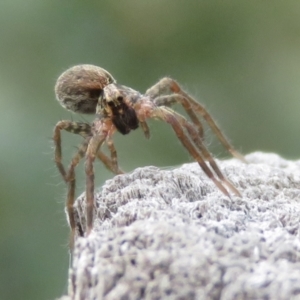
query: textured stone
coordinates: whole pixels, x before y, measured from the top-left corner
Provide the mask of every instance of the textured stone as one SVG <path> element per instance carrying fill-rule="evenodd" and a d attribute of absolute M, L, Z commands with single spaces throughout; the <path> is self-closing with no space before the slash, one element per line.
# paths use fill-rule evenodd
<path fill-rule="evenodd" d="M 139 168 L 129 174 L 119 175 L 106 182 L 96 196 L 97 206 L 93 232 L 86 238 L 77 238 L 75 248 L 73 264 L 69 279 L 69 295 L 63 299 L 292 299 L 300 299 L 300 241 L 299 237 L 300 205 L 300 161 L 288 161 L 275 154 L 257 153 L 245 156 L 250 164 L 244 164 L 234 159 L 223 161 L 217 161 L 223 172 L 234 184 L 242 194 L 242 198 L 224 196 L 205 175 L 196 163 L 186 164 L 174 170 L 161 170 L 155 167 Z M 85 227 L 84 205 L 84 194 L 77 199 L 76 206 L 79 221 Z"/>

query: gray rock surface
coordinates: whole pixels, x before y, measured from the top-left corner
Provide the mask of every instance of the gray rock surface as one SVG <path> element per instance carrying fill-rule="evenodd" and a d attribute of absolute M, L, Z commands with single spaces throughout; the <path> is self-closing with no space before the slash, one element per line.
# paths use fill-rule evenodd
<path fill-rule="evenodd" d="M 161 170 L 155 167 L 139 168 L 129 174 L 117 176 L 106 182 L 97 195 L 97 209 L 94 230 L 87 238 L 77 238 L 74 255 L 73 265 L 69 275 L 69 295 L 60 299 L 235 299 L 300 299 L 300 241 L 299 237 L 300 205 L 300 161 L 287 161 L 276 154 L 256 153 L 245 156 L 250 164 L 244 164 L 234 159 L 223 161 L 217 161 L 223 172 L 243 194 L 242 198 L 224 196 L 204 174 L 196 163 L 187 164 L 172 170 Z M 84 194 L 77 199 L 76 206 L 79 222 L 85 227 L 84 206 Z"/>

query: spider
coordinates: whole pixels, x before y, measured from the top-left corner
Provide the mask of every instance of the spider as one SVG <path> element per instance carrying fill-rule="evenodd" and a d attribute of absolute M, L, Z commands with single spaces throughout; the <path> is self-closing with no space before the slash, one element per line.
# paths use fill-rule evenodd
<path fill-rule="evenodd" d="M 71 232 L 70 245 L 73 246 L 76 230 L 76 225 L 74 208 L 75 194 L 75 169 L 81 159 L 85 156 L 86 190 L 86 236 L 91 232 L 93 225 L 94 199 L 94 170 L 93 165 L 96 158 L 101 160 L 104 165 L 115 174 L 122 174 L 123 172 L 118 165 L 117 154 L 112 137 L 116 131 L 126 135 L 140 126 L 146 138 L 151 135 L 146 121 L 151 118 L 158 119 L 170 124 L 179 140 L 189 153 L 198 163 L 204 172 L 224 195 L 230 197 L 230 192 L 237 196 L 241 196 L 237 189 L 223 174 L 203 142 L 204 136 L 203 126 L 198 116 L 202 117 L 211 128 L 225 148 L 235 157 L 245 162 L 244 157 L 234 149 L 224 136 L 213 119 L 203 106 L 182 90 L 176 81 L 167 77 L 162 79 L 143 94 L 128 87 L 117 84 L 113 76 L 101 67 L 86 64 L 75 66 L 67 70 L 58 78 L 55 88 L 56 97 L 63 107 L 73 112 L 85 114 L 95 114 L 95 119 L 91 125 L 84 122 L 76 122 L 65 120 L 59 121 L 54 128 L 53 138 L 55 146 L 55 162 L 57 167 L 68 187 L 66 206 Z M 61 134 L 62 130 L 83 136 L 83 141 L 67 169 L 62 165 Z M 190 121 L 170 108 L 174 104 L 181 104 L 189 117 Z M 100 147 L 105 143 L 110 151 L 110 158 L 102 152 Z M 84 235 L 83 230 L 78 235 Z"/>

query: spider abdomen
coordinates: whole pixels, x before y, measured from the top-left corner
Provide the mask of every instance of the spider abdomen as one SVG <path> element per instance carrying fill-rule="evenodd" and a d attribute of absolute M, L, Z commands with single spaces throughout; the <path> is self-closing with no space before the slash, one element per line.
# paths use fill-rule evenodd
<path fill-rule="evenodd" d="M 71 68 L 64 72 L 58 79 L 55 86 L 55 91 L 57 99 L 62 106 L 67 109 L 77 113 L 90 114 L 95 114 L 97 104 L 104 87 L 116 81 L 114 79 L 106 70 L 96 66 L 84 64 L 85 65 L 78 65 Z"/>

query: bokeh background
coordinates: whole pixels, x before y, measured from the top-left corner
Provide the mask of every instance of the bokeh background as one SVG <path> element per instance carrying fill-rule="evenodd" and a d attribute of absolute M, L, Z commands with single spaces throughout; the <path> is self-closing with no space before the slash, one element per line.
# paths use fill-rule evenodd
<path fill-rule="evenodd" d="M 65 293 L 67 286 L 68 252 L 68 232 L 64 212 L 66 189 L 53 163 L 52 130 L 58 120 L 67 119 L 91 121 L 90 117 L 71 114 L 60 107 L 55 98 L 53 90 L 56 79 L 65 69 L 76 64 L 87 63 L 98 65 L 108 70 L 119 82 L 143 92 L 160 78 L 167 75 L 175 78 L 192 94 L 204 104 L 236 147 L 244 154 L 257 150 L 275 152 L 287 158 L 296 159 L 300 158 L 300 100 L 300 1 L 183 1 L 177 0 L 153 1 L 113 0 L 108 1 L 52 0 L 37 1 L 29 0 L 1 0 L 0 7 L 0 235 L 0 299 L 53 299 Z M 138 166 L 153 165 L 164 167 L 178 165 L 191 160 L 167 125 L 152 120 L 151 125 L 152 137 L 148 142 L 139 130 L 125 137 L 117 134 L 115 138 L 121 167 L 129 172 Z M 65 133 L 63 137 L 66 164 L 81 138 Z M 207 141 L 214 155 L 219 158 L 227 157 L 226 153 L 208 133 Z M 98 187 L 112 176 L 99 163 L 96 172 Z M 78 194 L 84 190 L 84 171 L 82 163 L 78 169 Z"/>

